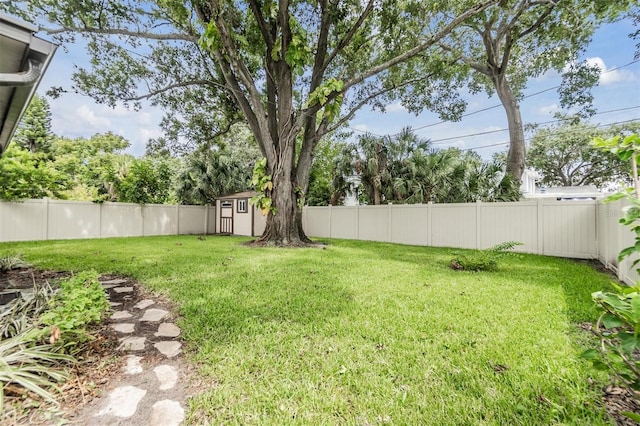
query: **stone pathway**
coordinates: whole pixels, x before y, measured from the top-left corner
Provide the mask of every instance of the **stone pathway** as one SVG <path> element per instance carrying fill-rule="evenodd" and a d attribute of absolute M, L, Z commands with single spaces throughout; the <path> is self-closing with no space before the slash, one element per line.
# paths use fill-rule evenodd
<path fill-rule="evenodd" d="M 72 423 L 98 425 L 133 425 L 170 426 L 182 424 L 185 418 L 186 381 L 184 376 L 186 369 L 181 357 L 182 345 L 179 339 L 180 329 L 174 324 L 171 312 L 155 299 L 146 299 L 136 302 L 134 295 L 136 291 L 131 282 L 125 279 L 104 279 L 101 282 L 110 298 L 113 312 L 108 324 L 119 336 L 120 344 L 117 349 L 126 357 L 126 363 L 120 376 L 112 380 L 113 385 L 102 396 L 92 401 L 86 406 L 72 419 Z"/>

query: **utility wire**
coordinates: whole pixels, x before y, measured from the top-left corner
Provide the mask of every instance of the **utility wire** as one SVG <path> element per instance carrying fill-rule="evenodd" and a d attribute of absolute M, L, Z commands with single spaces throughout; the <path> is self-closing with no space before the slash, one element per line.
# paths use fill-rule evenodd
<path fill-rule="evenodd" d="M 509 145 L 510 141 L 505 141 L 503 142 L 495 143 L 476 147 L 468 148 L 461 149 L 461 151 L 469 151 L 486 148 L 505 145 Z M 613 126 L 619 124 L 623 124 L 638 121 L 638 119 L 632 119 L 610 123 L 597 125 L 596 128 Z M 534 137 L 529 137 L 524 139 L 524 142 L 530 142 Z M 577 132 L 566 132 L 565 134 L 579 133 Z"/>
<path fill-rule="evenodd" d="M 467 117 L 473 115 L 490 110 L 501 107 L 503 104 L 498 104 L 491 106 L 467 113 L 462 115 L 461 118 Z M 552 87 L 536 92 L 523 96 L 522 99 L 525 99 L 536 96 L 549 91 L 556 89 L 560 87 L 560 84 Z M 636 63 L 640 61 L 640 59 L 637 59 L 621 66 L 612 68 L 602 72 L 601 74 L 605 74 L 627 67 Z M 417 127 L 412 127 L 412 130 L 419 130 L 431 127 L 449 122 L 443 119 L 442 121 L 432 123 Z M 380 137 L 384 137 L 386 135 L 381 135 L 348 126 L 346 127 L 350 129 L 364 134 L 369 134 Z M 387 136 L 395 136 L 399 134 L 399 132 L 394 134 Z M 543 122 L 538 124 L 544 124 Z"/>
<path fill-rule="evenodd" d="M 508 131 L 508 128 L 503 128 L 494 130 L 463 135 L 431 140 L 430 142 L 435 145 L 444 144 L 441 142 L 451 140 L 460 139 L 501 132 Z M 601 111 L 593 115 L 600 115 L 609 113 L 625 111 L 640 108 L 640 104 L 636 106 L 628 107 L 605 111 Z M 534 123 L 534 125 L 543 125 L 557 123 L 572 120 L 571 116 L 570 118 L 566 118 L 537 123 Z"/>

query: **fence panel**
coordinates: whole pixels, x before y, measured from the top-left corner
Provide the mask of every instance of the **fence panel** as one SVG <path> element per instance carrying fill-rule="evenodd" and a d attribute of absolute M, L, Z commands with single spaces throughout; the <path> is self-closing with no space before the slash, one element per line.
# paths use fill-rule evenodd
<path fill-rule="evenodd" d="M 597 201 L 554 201 L 545 202 L 543 206 L 543 217 L 542 236 L 544 243 L 542 254 L 553 256 L 581 258 L 597 258 L 596 227 L 596 217 Z"/>
<path fill-rule="evenodd" d="M 358 211 L 359 215 L 358 219 L 359 231 L 359 239 L 362 240 L 377 241 L 386 242 L 390 241 L 390 222 L 389 217 L 390 211 L 390 207 L 385 205 L 386 206 L 375 206 L 359 207 Z M 340 208 L 333 208 L 336 210 Z"/>
<path fill-rule="evenodd" d="M 144 225 L 143 231 L 145 236 L 164 235 L 174 235 L 178 233 L 178 230 L 176 218 L 176 206 L 160 205 L 145 205 L 142 210 Z"/>
<path fill-rule="evenodd" d="M 334 207 L 313 207 L 311 208 L 307 207 L 304 215 L 303 216 L 303 225 L 306 233 L 311 236 L 320 237 L 330 237 L 330 229 L 331 211 Z"/>
<path fill-rule="evenodd" d="M 90 202 L 78 202 L 72 203 L 56 200 L 48 200 L 48 234 L 47 239 L 70 239 L 99 238 L 101 230 L 100 223 L 101 206 Z"/>
<path fill-rule="evenodd" d="M 479 210 L 479 224 L 478 229 L 479 235 L 478 248 L 485 249 L 507 241 L 516 241 L 524 244 L 521 246 L 516 246 L 513 250 L 532 253 L 540 253 L 538 238 L 538 202 L 532 201 L 511 203 L 483 203 L 478 205 Z"/>
<path fill-rule="evenodd" d="M 142 206 L 136 204 L 114 203 L 102 203 L 101 237 L 119 237 L 142 236 L 144 231 L 143 226 Z"/>
<path fill-rule="evenodd" d="M 331 238 L 354 239 L 358 239 L 358 207 L 342 207 L 340 208 L 333 208 L 331 212 Z"/>
<path fill-rule="evenodd" d="M 392 207 L 391 226 L 391 242 L 396 243 L 414 245 L 428 245 L 429 237 L 428 217 L 430 208 L 428 205 L 421 204 L 417 205 L 398 205 Z"/>
<path fill-rule="evenodd" d="M 433 204 L 431 210 L 432 215 L 431 222 L 431 246 L 440 247 L 477 248 L 477 243 L 476 229 L 477 225 L 476 215 L 477 203 L 462 203 L 460 204 Z"/>
<path fill-rule="evenodd" d="M 0 202 L 0 241 L 20 241 L 43 240 L 47 239 L 47 211 L 48 207 L 47 200 L 27 200 L 23 202 Z"/>
<path fill-rule="evenodd" d="M 179 214 L 177 223 L 179 224 L 179 234 L 202 234 L 204 233 L 206 209 L 200 206 L 178 206 L 178 210 Z M 250 214 L 246 214 L 246 216 L 250 218 Z"/>

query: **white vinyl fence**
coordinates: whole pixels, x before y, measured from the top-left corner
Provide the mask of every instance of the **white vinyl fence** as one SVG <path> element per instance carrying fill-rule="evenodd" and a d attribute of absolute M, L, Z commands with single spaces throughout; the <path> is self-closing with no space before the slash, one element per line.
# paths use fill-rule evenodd
<path fill-rule="evenodd" d="M 525 244 L 515 249 L 524 252 L 571 258 L 597 259 L 609 268 L 616 270 L 620 279 L 630 284 L 639 279 L 631 265 L 633 259 L 618 262 L 617 257 L 620 250 L 635 243 L 634 236 L 627 227 L 621 226 L 617 221 L 622 215 L 622 202 L 604 203 L 597 201 L 557 201 L 553 199 L 538 199 L 528 201 L 505 203 L 432 204 L 337 207 L 306 207 L 303 214 L 304 229 L 309 236 L 365 240 L 427 246 L 483 249 L 507 241 L 517 241 Z M 0 202 L 0 242 L 38 240 L 193 234 L 209 234 L 215 232 L 215 208 L 206 206 L 144 205 L 117 203 L 99 204 L 45 199 L 20 202 Z"/>
<path fill-rule="evenodd" d="M 525 245 L 515 247 L 517 251 L 560 257 L 591 259 L 598 259 L 609 268 L 616 270 L 620 279 L 632 284 L 638 278 L 631 268 L 631 260 L 625 260 L 618 266 L 617 255 L 621 249 L 634 243 L 634 236 L 629 230 L 618 223 L 622 207 L 621 203 L 602 203 L 598 201 L 558 201 L 554 199 L 537 199 L 510 203 L 480 203 L 401 205 L 335 207 L 306 207 L 303 216 L 304 227 L 308 236 L 365 240 L 427 246 L 484 249 L 506 241 L 518 241 Z"/>
<path fill-rule="evenodd" d="M 95 238 L 164 235 L 206 234 L 215 232 L 215 208 L 206 206 L 154 205 L 144 205 L 121 203 L 103 203 L 79 202 L 43 199 L 45 200 L 27 200 L 23 202 L 0 202 L 0 241 L 16 241 Z"/>

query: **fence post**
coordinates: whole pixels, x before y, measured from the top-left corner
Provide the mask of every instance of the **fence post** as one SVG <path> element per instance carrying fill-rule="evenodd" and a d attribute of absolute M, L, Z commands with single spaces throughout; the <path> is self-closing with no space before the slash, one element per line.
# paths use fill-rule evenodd
<path fill-rule="evenodd" d="M 356 226 L 356 239 L 359 240 L 360 240 L 359 221 L 359 204 L 356 204 L 355 207 L 356 207 L 355 211 L 356 216 L 355 220 Z"/>
<path fill-rule="evenodd" d="M 481 219 L 481 200 L 477 200 L 476 203 L 476 213 L 475 217 L 476 233 L 476 239 L 475 243 L 476 249 L 482 249 L 481 244 L 481 225 L 480 227 Z"/>
<path fill-rule="evenodd" d="M 433 203 L 434 202 L 430 201 L 427 204 L 427 238 L 426 245 L 430 247 L 431 245 L 432 247 L 432 207 Z"/>
<path fill-rule="evenodd" d="M 208 224 L 209 214 L 208 209 L 209 211 L 209 206 L 207 205 L 205 205 L 205 209 L 204 228 L 203 235 L 207 235 L 208 233 Z M 253 215 L 252 217 L 252 223 L 253 221 Z"/>
<path fill-rule="evenodd" d="M 44 240 L 48 240 L 49 238 L 49 200 L 48 196 L 43 198 L 43 203 L 45 204 L 44 225 Z"/>
<path fill-rule="evenodd" d="M 544 198 L 538 198 L 537 201 L 537 254 L 544 255 L 544 222 L 543 218 L 544 214 L 544 206 L 543 201 L 544 203 Z"/>
<path fill-rule="evenodd" d="M 176 204 L 176 235 L 180 235 L 180 204 Z"/>
<path fill-rule="evenodd" d="M 392 203 L 388 203 L 388 211 L 387 230 L 387 242 L 391 242 L 392 240 Z"/>
<path fill-rule="evenodd" d="M 331 238 L 332 228 L 332 205 L 329 205 L 328 225 L 328 238 Z"/>

